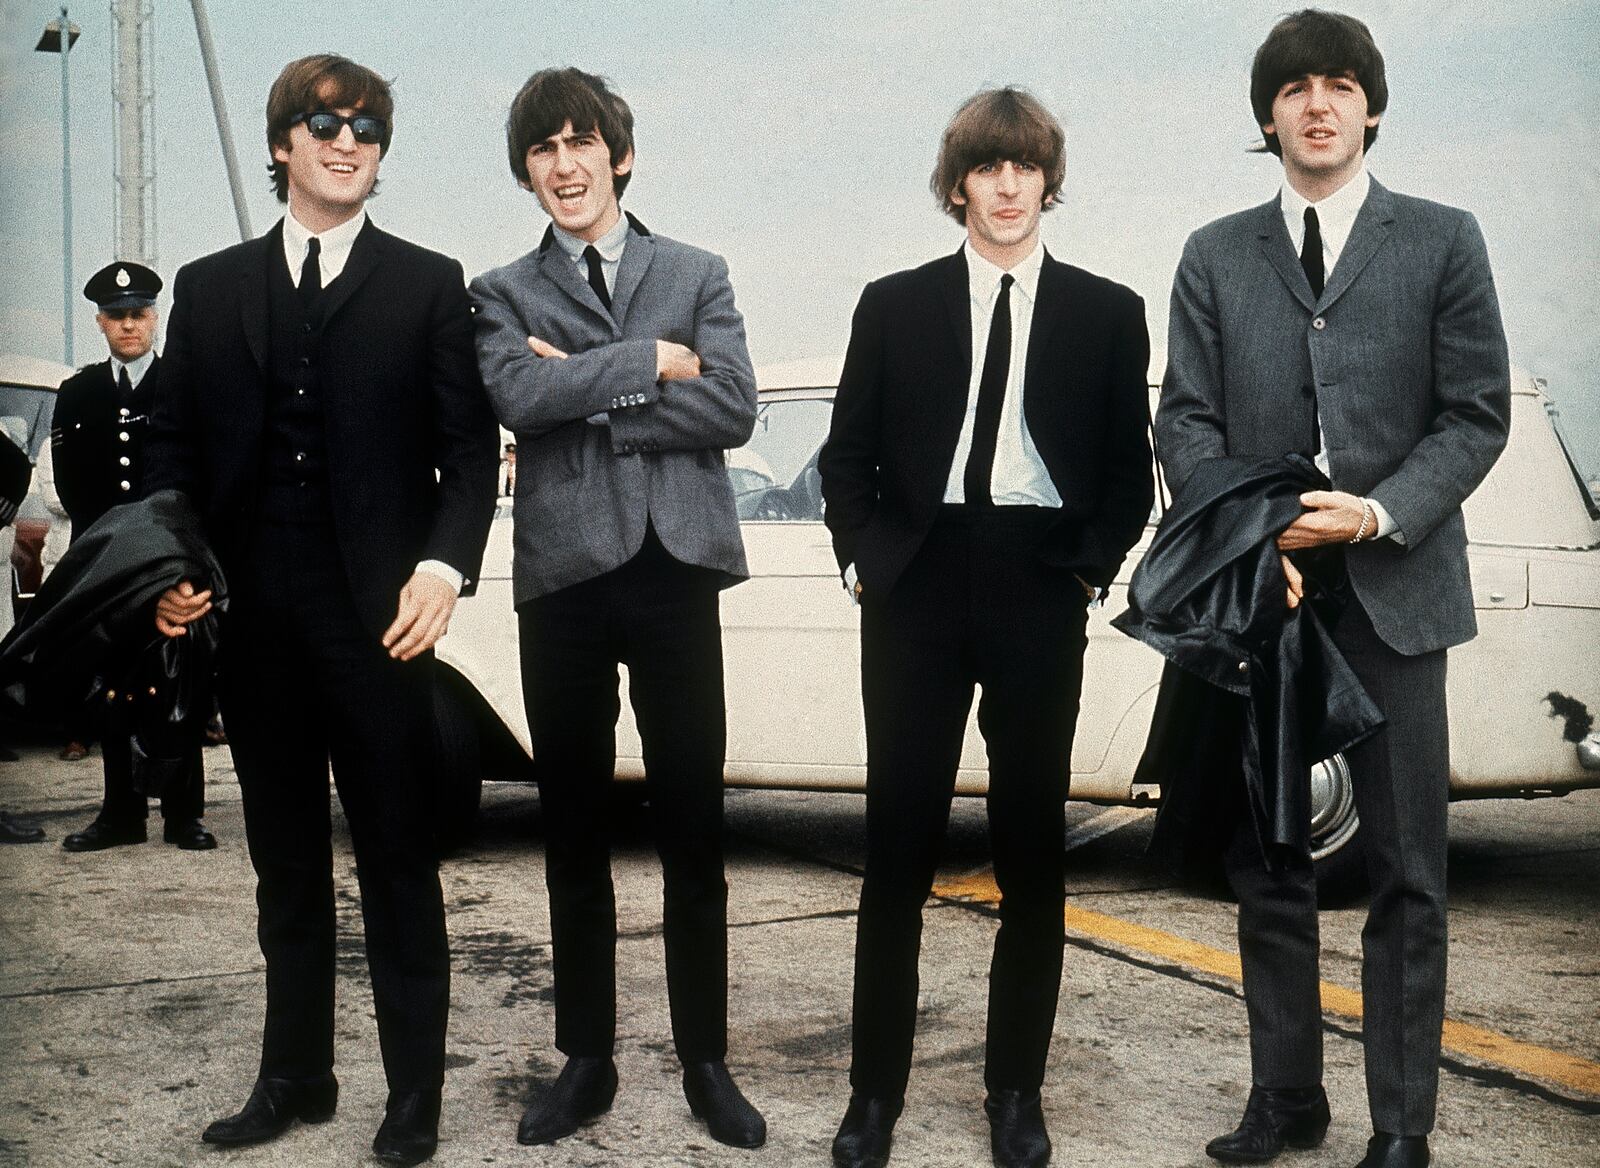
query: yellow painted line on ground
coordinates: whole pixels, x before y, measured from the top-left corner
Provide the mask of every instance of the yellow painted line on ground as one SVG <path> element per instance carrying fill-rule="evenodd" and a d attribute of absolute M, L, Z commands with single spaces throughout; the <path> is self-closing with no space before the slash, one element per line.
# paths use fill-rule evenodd
<path fill-rule="evenodd" d="M 1600 1097 L 1600 1063 L 1517 1039 L 1452 1019 L 1445 1019 L 1442 1044 L 1446 1051 L 1585 1095 Z M 1186 968 L 1238 981 L 1242 978 L 1239 955 L 1104 913 L 1069 905 L 1064 912 L 1067 931 L 1132 952 L 1180 964 Z M 934 889 L 934 895 L 996 906 L 1001 898 L 991 871 L 986 870 L 941 882 Z M 1362 994 L 1356 990 L 1324 981 L 1320 985 L 1322 1011 L 1358 1021 L 1363 1015 Z"/>

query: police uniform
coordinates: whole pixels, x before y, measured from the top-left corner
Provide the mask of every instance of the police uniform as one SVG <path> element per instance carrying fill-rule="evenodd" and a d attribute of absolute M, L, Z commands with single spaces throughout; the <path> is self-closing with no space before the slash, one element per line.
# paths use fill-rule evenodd
<path fill-rule="evenodd" d="M 83 368 L 59 387 L 50 437 L 58 492 L 71 521 L 71 536 L 75 540 L 111 507 L 141 498 L 144 444 L 160 383 L 160 360 L 152 351 L 129 363 L 113 358 Z M 99 815 L 88 828 L 65 837 L 62 845 L 69 851 L 92 851 L 145 839 L 146 798 L 133 789 L 130 743 L 125 736 L 110 735 L 103 743 L 106 795 Z M 192 851 L 215 847 L 215 839 L 198 823 L 203 810 L 203 768 L 198 740 L 185 769 L 186 778 L 161 795 L 166 840 Z M 154 306 L 163 282 L 148 266 L 119 261 L 100 270 L 87 283 L 83 294 L 103 312 Z"/>

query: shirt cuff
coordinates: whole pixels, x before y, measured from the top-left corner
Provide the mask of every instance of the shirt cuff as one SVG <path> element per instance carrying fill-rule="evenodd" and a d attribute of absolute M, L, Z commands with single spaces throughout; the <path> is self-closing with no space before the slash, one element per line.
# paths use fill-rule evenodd
<path fill-rule="evenodd" d="M 859 605 L 859 596 L 857 592 L 858 575 L 855 564 L 853 562 L 844 568 L 842 575 L 844 587 L 853 604 Z"/>
<path fill-rule="evenodd" d="M 1406 541 L 1403 533 L 1399 530 L 1398 525 L 1383 505 L 1375 499 L 1368 498 L 1364 501 L 1371 507 L 1376 523 L 1376 529 L 1372 538 L 1377 539 L 1391 537 L 1398 543 L 1404 545 Z"/>
<path fill-rule="evenodd" d="M 450 584 L 455 593 L 459 596 L 465 581 L 463 574 L 456 569 L 439 560 L 425 560 L 418 563 L 416 571 L 432 574 Z"/>
<path fill-rule="evenodd" d="M 585 420 L 588 424 L 595 425 L 609 425 L 610 418 L 608 411 L 603 411 L 588 416 Z"/>

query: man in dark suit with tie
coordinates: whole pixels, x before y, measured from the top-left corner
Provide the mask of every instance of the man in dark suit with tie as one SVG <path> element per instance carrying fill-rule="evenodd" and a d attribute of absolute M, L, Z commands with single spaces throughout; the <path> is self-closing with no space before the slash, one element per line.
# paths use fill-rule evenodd
<path fill-rule="evenodd" d="M 161 363 L 153 347 L 158 321 L 156 302 L 163 285 L 159 275 L 144 265 L 119 261 L 102 268 L 86 284 L 83 295 L 98 306 L 95 319 L 111 350 L 109 359 L 86 367 L 60 385 L 50 435 L 58 493 L 70 519 L 74 539 L 113 506 L 142 498 L 146 440 L 161 381 Z M 62 839 L 65 851 L 96 851 L 146 840 L 146 796 L 135 790 L 131 741 L 125 734 L 112 733 L 103 738 L 104 794 L 102 806 L 94 822 Z M 188 851 L 215 848 L 216 838 L 202 825 L 204 772 L 199 739 L 188 750 L 181 773 L 161 794 L 164 840 Z"/>
<path fill-rule="evenodd" d="M 1364 1044 L 1373 1135 L 1361 1168 L 1419 1168 L 1427 1163 L 1436 1102 L 1446 967 L 1446 828 L 1449 781 L 1445 651 L 1476 634 L 1461 503 L 1486 475 L 1505 443 L 1510 406 L 1507 351 L 1484 241 L 1470 213 L 1389 191 L 1369 176 L 1364 163 L 1388 99 L 1383 59 L 1364 23 L 1344 15 L 1306 9 L 1280 20 L 1255 54 L 1250 98 L 1268 150 L 1282 159 L 1285 180 L 1276 199 L 1196 230 L 1185 246 L 1173 287 L 1167 370 L 1155 424 L 1165 469 L 1175 489 L 1209 456 L 1313 455 L 1334 489 L 1303 494 L 1304 513 L 1277 540 L 1281 551 L 1342 547 L 1349 596 L 1332 636 L 1386 719 L 1387 726 L 1348 755 L 1372 892 L 1363 940 Z M 1315 877 L 1309 855 L 1267 865 L 1246 816 L 1227 847 L 1227 869 L 1239 901 L 1239 941 L 1251 1034 L 1253 1085 L 1241 1124 L 1207 1146 L 1210 1156 L 1231 1163 L 1265 1162 L 1284 1149 L 1320 1144 L 1331 1117 L 1323 1087 Z M 1287 603 L 1298 604 L 1305 584 L 1286 557 Z"/>
<path fill-rule="evenodd" d="M 416 1164 L 435 1150 L 444 1067 L 450 965 L 433 830 L 432 646 L 447 626 L 459 590 L 477 572 L 494 505 L 498 437 L 473 356 L 470 308 L 459 263 L 378 230 L 364 210 L 390 139 L 393 103 L 386 81 L 341 56 L 317 55 L 288 64 L 268 94 L 267 126 L 276 190 L 289 212 L 267 235 L 193 262 L 177 274 L 160 404 L 151 436 L 148 488 L 177 487 L 193 499 L 230 586 L 218 685 L 243 798 L 248 845 L 258 878 L 259 938 L 266 961 L 266 1016 L 259 1076 L 242 1111 L 207 1127 L 206 1142 L 235 1146 L 277 1138 L 295 1120 L 320 1123 L 334 1113 L 335 912 L 328 793 L 330 763 L 353 843 L 388 1102 L 372 1148 L 384 1163 Z M 171 636 L 209 608 L 204 581 L 169 589 L 157 607 L 157 625 Z"/>
<path fill-rule="evenodd" d="M 1040 242 L 1040 217 L 1055 201 L 1064 175 L 1063 133 L 1056 119 L 1023 90 L 982 91 L 963 105 L 946 130 L 931 185 L 943 208 L 967 229 L 966 243 L 955 254 L 868 284 L 857 307 L 827 443 L 819 461 L 827 522 L 844 579 L 861 605 L 862 684 L 867 736 L 867 857 L 856 945 L 851 1100 L 832 1149 L 836 1165 L 855 1168 L 885 1164 L 908 1077 L 916 1012 L 921 910 L 933 882 L 975 684 L 983 688 L 978 717 L 989 754 L 988 812 L 1001 919 L 990 977 L 985 1079 L 994 1161 L 1003 1168 L 1044 1165 L 1051 1155 L 1040 1099 L 1062 970 L 1064 886 L 1062 837 L 1089 605 L 1104 592 L 1147 519 L 1153 492 L 1147 429 L 1148 340 L 1141 301 L 1131 290 L 1052 259 Z"/>
<path fill-rule="evenodd" d="M 618 204 L 633 167 L 633 117 L 626 103 L 599 76 L 561 67 L 532 75 L 515 98 L 506 124 L 511 171 L 552 220 L 536 250 L 473 281 L 479 360 L 499 421 L 516 434 L 514 572 L 523 686 L 544 824 L 554 975 L 555 1043 L 568 1062 L 521 1118 L 518 1141 L 537 1145 L 561 1139 L 609 1108 L 614 1097 L 616 911 L 609 866 L 608 822 L 619 702 L 619 663 L 627 665 L 664 879 L 663 929 L 673 1038 L 688 1104 L 719 1143 L 755 1148 L 765 1141 L 766 1123 L 733 1082 L 726 1066 L 728 961 L 722 831 L 725 725 L 718 591 L 748 576 L 725 451 L 749 440 L 757 414 L 755 381 L 725 262 L 719 256 L 652 233 Z"/>

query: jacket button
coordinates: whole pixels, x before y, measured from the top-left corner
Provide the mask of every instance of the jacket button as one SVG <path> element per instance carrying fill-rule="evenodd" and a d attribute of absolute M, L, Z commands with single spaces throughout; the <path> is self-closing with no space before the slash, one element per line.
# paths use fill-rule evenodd
<path fill-rule="evenodd" d="M 119 465 L 126 467 L 127 466 L 131 465 L 131 461 L 129 457 L 125 456 L 119 457 Z"/>
<path fill-rule="evenodd" d="M 1326 323 L 1325 318 L 1321 317 L 1317 317 L 1312 322 L 1312 327 L 1316 330 L 1320 331 L 1326 328 Z"/>
<path fill-rule="evenodd" d="M 1249 663 L 1246 659 L 1238 663 L 1238 671 L 1243 674 L 1247 674 L 1249 671 Z"/>
<path fill-rule="evenodd" d="M 127 491 L 131 490 L 131 486 L 130 481 L 124 480 L 119 483 L 119 488 L 123 491 Z"/>
<path fill-rule="evenodd" d="M 130 415 L 130 409 L 124 407 L 119 409 L 119 416 L 124 418 Z"/>
<path fill-rule="evenodd" d="M 119 440 L 123 442 L 128 442 L 130 439 L 129 433 L 124 430 L 119 432 Z"/>

